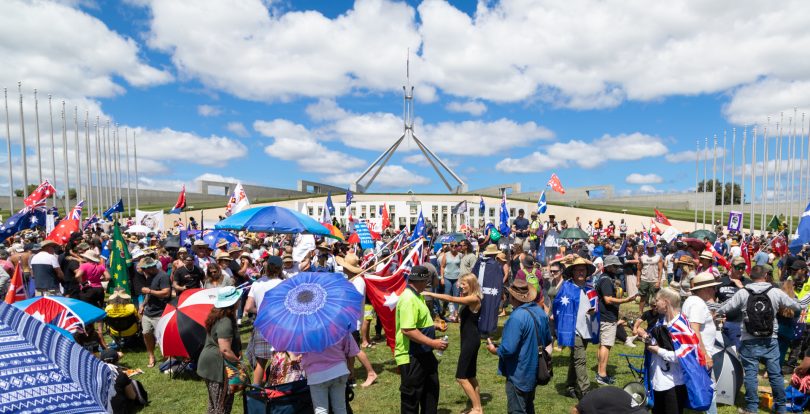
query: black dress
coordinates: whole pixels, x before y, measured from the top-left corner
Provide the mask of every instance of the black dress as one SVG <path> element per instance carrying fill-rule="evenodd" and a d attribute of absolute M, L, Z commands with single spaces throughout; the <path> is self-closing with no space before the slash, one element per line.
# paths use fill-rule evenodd
<path fill-rule="evenodd" d="M 456 374 L 456 379 L 468 379 L 476 377 L 478 352 L 480 347 L 480 335 L 478 327 L 480 312 L 474 314 L 468 306 L 463 306 L 460 315 L 460 351 Z"/>

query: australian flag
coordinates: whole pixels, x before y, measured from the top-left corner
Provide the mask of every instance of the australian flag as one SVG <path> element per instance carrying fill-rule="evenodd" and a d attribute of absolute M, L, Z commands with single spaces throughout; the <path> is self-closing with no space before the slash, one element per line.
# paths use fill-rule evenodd
<path fill-rule="evenodd" d="M 352 201 L 353 195 L 350 189 L 347 189 L 346 196 L 346 200 L 345 205 L 346 203 L 346 207 L 348 207 L 351 205 Z"/>
<path fill-rule="evenodd" d="M 507 207 L 506 200 L 506 195 L 504 191 L 500 208 L 500 222 L 498 230 L 502 235 L 506 237 L 510 234 L 509 219 L 509 211 Z"/>
<path fill-rule="evenodd" d="M 32 209 L 26 208 L 8 218 L 0 227 L 0 242 L 4 241 L 18 232 L 25 230 L 34 228 L 38 226 L 45 226 L 47 209 L 43 208 L 38 208 Z"/>
<path fill-rule="evenodd" d="M 479 208 L 479 213 L 482 217 L 484 214 L 486 209 L 486 205 L 485 204 L 482 196 L 480 197 Z"/>
<path fill-rule="evenodd" d="M 806 209 L 802 214 L 797 228 L 797 238 L 793 240 L 790 245 L 790 249 L 794 254 L 798 254 L 804 244 L 810 243 L 810 205 L 809 203 Z"/>
<path fill-rule="evenodd" d="M 99 221 L 97 214 L 93 214 L 92 216 L 88 218 L 84 224 L 83 229 L 84 230 L 86 230 Z"/>
<path fill-rule="evenodd" d="M 594 313 L 588 317 L 590 318 L 589 324 L 592 342 L 597 344 L 599 339 L 598 330 L 599 323 L 598 304 L 598 296 L 596 291 L 588 285 L 580 287 L 569 280 L 564 282 L 553 302 L 552 310 L 556 326 L 559 345 L 564 346 L 574 346 L 574 341 L 576 333 L 576 323 L 580 302 L 581 293 L 583 289 L 590 303 L 585 305 L 590 309 L 594 309 Z"/>
<path fill-rule="evenodd" d="M 115 204 L 105 211 L 104 211 L 103 215 L 105 219 L 110 220 L 112 215 L 117 212 L 123 212 L 124 210 L 123 200 L 119 199 Z"/>
<path fill-rule="evenodd" d="M 331 192 L 328 192 L 327 198 L 326 201 L 326 206 L 329 212 L 330 217 L 335 215 L 335 207 L 331 198 Z M 348 193 L 347 195 L 347 201 L 349 198 Z"/>
<path fill-rule="evenodd" d="M 546 200 L 545 189 L 541 194 L 538 201 L 537 206 L 537 210 L 539 214 L 543 214 L 546 212 L 547 208 L 547 204 Z"/>
<path fill-rule="evenodd" d="M 409 239 L 411 242 L 421 237 L 425 237 L 426 229 L 425 221 L 421 209 L 415 228 Z"/>

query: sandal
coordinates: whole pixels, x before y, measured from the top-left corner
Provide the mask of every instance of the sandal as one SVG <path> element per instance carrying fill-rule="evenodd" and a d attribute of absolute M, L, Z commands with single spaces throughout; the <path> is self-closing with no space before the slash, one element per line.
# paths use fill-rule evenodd
<path fill-rule="evenodd" d="M 153 361 L 147 364 L 147 368 L 151 368 L 155 367 L 156 363 L 157 362 Z"/>

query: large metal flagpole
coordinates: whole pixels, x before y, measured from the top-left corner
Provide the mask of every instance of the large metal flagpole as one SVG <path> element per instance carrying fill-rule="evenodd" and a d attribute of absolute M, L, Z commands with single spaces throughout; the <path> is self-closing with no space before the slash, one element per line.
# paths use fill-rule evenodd
<path fill-rule="evenodd" d="M 74 135 L 75 149 L 76 175 L 77 179 L 76 196 L 76 200 L 77 202 L 82 199 L 82 190 L 81 167 L 81 163 L 80 152 L 81 150 L 79 136 L 78 111 L 78 107 L 74 105 Z"/>
<path fill-rule="evenodd" d="M 70 202 L 70 196 L 69 192 L 70 188 L 70 184 L 68 164 L 67 138 L 66 111 L 65 101 L 63 99 L 62 104 L 62 109 L 61 113 L 62 121 L 63 155 L 65 182 L 64 198 L 65 214 L 67 214 L 70 210 L 69 204 Z"/>
<path fill-rule="evenodd" d="M 130 166 L 129 150 L 128 135 L 128 129 L 129 128 L 125 127 L 125 143 L 126 169 L 127 173 L 126 177 L 127 183 L 126 182 L 127 190 L 127 204 L 128 214 L 131 218 L 132 215 L 131 210 L 131 195 Z"/>
<path fill-rule="evenodd" d="M 796 144 L 795 140 L 796 134 L 796 122 L 798 122 L 797 113 L 797 108 L 794 106 L 794 115 L 791 124 L 792 127 L 790 132 L 789 145 L 789 159 L 788 163 L 789 173 L 788 172 L 789 180 L 788 207 L 788 218 L 789 228 L 793 230 L 793 219 L 795 199 L 794 193 L 795 187 L 795 172 L 794 168 L 795 164 L 795 160 Z"/>
<path fill-rule="evenodd" d="M 730 206 L 733 206 L 735 202 L 735 174 L 736 152 L 736 128 L 733 128 L 732 139 L 732 151 L 731 174 L 731 191 Z M 740 204 L 741 206 L 741 210 L 743 210 L 744 202 L 744 195 L 741 195 L 741 200 Z M 744 212 L 742 222 L 744 223 Z M 733 210 L 733 207 L 729 208 Z"/>
<path fill-rule="evenodd" d="M 119 127 L 117 123 L 115 125 L 115 142 L 115 155 L 116 177 L 116 185 L 118 190 L 118 194 L 117 199 L 122 199 L 121 176 L 121 171 L 120 148 L 120 140 Z"/>
<path fill-rule="evenodd" d="M 7 133 L 6 137 L 7 149 L 8 174 L 9 180 L 9 202 L 10 214 L 14 214 L 15 211 L 14 206 L 14 181 L 13 176 L 12 153 L 10 130 L 10 123 L 8 107 L 7 89 L 4 87 L 5 110 L 6 126 Z"/>
<path fill-rule="evenodd" d="M 54 127 L 53 123 L 52 102 L 52 95 L 49 94 L 48 97 L 49 115 L 50 125 L 50 136 L 51 158 L 51 176 L 52 184 L 56 187 L 56 161 L 55 150 Z M 57 194 L 56 190 L 53 195 L 53 207 L 57 207 Z"/>
<path fill-rule="evenodd" d="M 101 161 L 100 152 L 99 118 L 97 115 L 94 126 L 95 132 L 95 164 L 96 200 L 97 200 L 96 207 L 96 213 L 101 217 L 101 209 L 104 203 L 101 182 L 102 176 L 100 170 Z"/>
<path fill-rule="evenodd" d="M 709 185 L 708 165 L 709 163 L 709 137 L 707 137 L 703 145 L 703 225 L 702 229 L 706 230 L 706 192 L 708 191 Z"/>
<path fill-rule="evenodd" d="M 769 145 L 768 141 L 769 137 L 770 115 L 767 119 L 767 123 L 763 137 L 763 169 L 762 182 L 761 199 L 762 203 L 761 220 L 761 233 L 765 232 L 768 198 L 767 198 L 769 182 L 768 178 L 770 166 L 769 153 Z"/>
<path fill-rule="evenodd" d="M 133 134 L 134 165 L 135 175 L 135 200 L 136 210 L 139 209 L 139 178 L 138 167 L 137 146 L 136 133 L 134 129 Z"/>
<path fill-rule="evenodd" d="M 721 207 L 720 220 L 723 220 L 725 209 L 725 189 L 726 185 L 725 176 L 725 170 L 727 154 L 726 150 L 727 138 L 727 132 L 728 131 L 724 130 L 723 139 L 723 158 L 721 170 Z"/>
<path fill-rule="evenodd" d="M 107 190 L 106 190 L 108 198 L 108 206 L 111 206 L 113 203 L 112 182 L 112 178 L 110 166 L 110 160 L 111 154 L 109 142 L 110 126 L 110 122 L 108 118 L 105 128 L 104 141 L 105 175 Z"/>
<path fill-rule="evenodd" d="M 805 150 L 804 129 L 805 118 L 805 114 L 803 111 L 802 116 L 801 136 L 800 134 L 799 139 L 801 146 L 799 161 L 798 173 L 799 177 L 799 200 L 802 205 L 806 201 L 804 181 Z"/>
<path fill-rule="evenodd" d="M 85 151 L 86 173 L 86 191 L 85 193 L 88 201 L 88 205 L 86 210 L 88 213 L 88 218 L 92 213 L 93 201 L 92 175 L 91 152 L 89 122 L 89 111 L 86 111 L 85 122 L 84 120 L 85 136 Z"/>
<path fill-rule="evenodd" d="M 774 193 L 776 197 L 776 207 L 775 214 L 778 218 L 781 213 L 781 209 L 782 205 L 781 201 L 782 173 L 781 169 L 783 137 L 783 113 L 780 117 L 780 123 L 776 125 L 777 131 L 777 146 L 775 154 L 776 158 L 776 170 L 774 188 Z"/>
<path fill-rule="evenodd" d="M 695 168 L 696 166 L 695 175 L 695 188 L 694 211 L 694 230 L 697 230 L 698 210 L 698 206 L 699 194 L 698 190 L 699 182 L 699 174 L 700 152 L 700 141 L 698 138 L 696 141 L 696 151 L 695 162 L 696 160 Z"/>
<path fill-rule="evenodd" d="M 750 193 L 751 193 L 750 224 L 750 229 L 752 236 L 756 230 L 755 224 L 755 210 L 756 188 L 755 174 L 756 158 L 756 145 L 757 127 L 755 124 L 752 131 L 751 162 L 751 188 Z M 745 155 L 745 145 L 743 145 L 743 158 Z M 743 184 L 746 177 L 743 175 Z M 743 160 L 743 165 L 745 165 L 745 160 Z M 743 188 L 743 197 L 744 195 L 744 186 Z"/>
<path fill-rule="evenodd" d="M 38 171 L 38 182 L 41 183 L 43 182 L 42 166 L 41 151 L 41 146 L 40 129 L 38 111 L 38 104 L 37 89 L 34 89 L 35 116 L 36 132 L 36 147 L 37 151 Z"/>
<path fill-rule="evenodd" d="M 717 156 L 717 151 L 718 141 L 716 133 L 714 136 L 713 157 L 713 166 L 712 173 L 713 171 L 712 180 L 712 191 L 713 193 L 711 198 L 712 202 L 711 207 L 712 207 L 711 214 L 711 222 L 710 229 L 712 229 L 715 224 L 716 192 L 716 178 Z"/>
<path fill-rule="evenodd" d="M 23 197 L 28 197 L 28 186 L 27 155 L 27 148 L 26 141 L 24 124 L 25 124 L 24 118 L 23 107 L 23 97 L 21 89 L 21 82 L 18 82 L 18 87 L 20 99 L 19 98 L 20 118 L 21 148 L 23 180 Z"/>

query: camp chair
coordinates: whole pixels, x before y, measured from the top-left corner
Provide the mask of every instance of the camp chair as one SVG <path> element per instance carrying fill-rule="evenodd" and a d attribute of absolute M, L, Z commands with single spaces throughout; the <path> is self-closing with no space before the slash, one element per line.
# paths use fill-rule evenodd
<path fill-rule="evenodd" d="M 133 314 L 122 317 L 105 317 L 104 322 L 106 328 L 106 332 L 113 340 L 119 349 L 143 345 L 141 331 L 141 327 L 137 315 Z M 134 332 L 128 335 L 123 335 L 123 332 L 132 331 L 133 324 L 136 328 Z"/>
<path fill-rule="evenodd" d="M 295 382 L 262 388 L 256 387 L 251 385 L 247 385 L 244 393 L 245 397 L 245 414 L 310 414 L 314 412 L 307 382 L 303 379 Z"/>
<path fill-rule="evenodd" d="M 810 400 L 810 396 L 801 392 L 796 388 L 790 385 L 785 388 L 787 402 L 786 407 L 788 412 L 803 412 L 805 408 Z"/>

